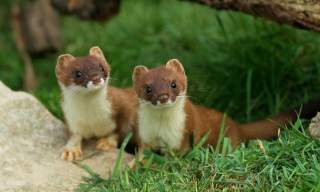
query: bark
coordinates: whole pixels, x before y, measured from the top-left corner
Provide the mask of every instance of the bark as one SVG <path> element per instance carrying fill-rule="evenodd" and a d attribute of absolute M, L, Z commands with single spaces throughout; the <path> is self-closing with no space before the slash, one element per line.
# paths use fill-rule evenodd
<path fill-rule="evenodd" d="M 24 90 L 29 91 L 31 91 L 36 87 L 37 83 L 33 67 L 31 58 L 28 52 L 26 47 L 22 29 L 21 26 L 21 11 L 19 6 L 15 4 L 12 8 L 11 13 L 11 24 L 13 32 L 13 36 L 15 41 L 18 52 L 24 63 L 24 82 L 23 86 Z"/>
<path fill-rule="evenodd" d="M 120 7 L 121 0 L 51 0 L 51 4 L 58 10 L 62 13 L 75 15 L 84 20 L 89 20 L 106 21 L 110 19 L 114 16 L 118 14 Z"/>
<path fill-rule="evenodd" d="M 201 3 L 220 10 L 231 10 L 243 12 L 249 14 L 266 18 L 275 21 L 279 23 L 288 24 L 296 27 L 306 29 L 310 29 L 319 32 L 320 30 L 320 0 L 197 0 L 197 2 Z"/>

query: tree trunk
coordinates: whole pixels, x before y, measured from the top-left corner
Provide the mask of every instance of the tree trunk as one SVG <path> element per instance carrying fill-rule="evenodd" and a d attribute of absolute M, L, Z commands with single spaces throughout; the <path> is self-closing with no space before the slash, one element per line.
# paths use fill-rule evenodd
<path fill-rule="evenodd" d="M 220 10 L 231 10 L 245 12 L 245 13 L 270 19 L 280 23 L 288 24 L 296 27 L 306 29 L 310 29 L 315 31 L 320 32 L 320 0 L 197 0 L 197 2 L 201 3 Z"/>
<path fill-rule="evenodd" d="M 11 12 L 11 24 L 14 38 L 17 48 L 18 52 L 20 55 L 24 63 L 24 82 L 23 86 L 24 90 L 29 91 L 31 91 L 36 87 L 37 83 L 32 63 L 32 60 L 27 50 L 26 43 L 26 42 L 23 35 L 23 31 L 21 25 L 21 12 L 20 8 L 21 7 L 16 4 L 13 5 Z"/>
<path fill-rule="evenodd" d="M 27 50 L 29 54 L 36 55 L 40 55 L 44 53 L 50 52 L 54 52 L 58 50 L 63 47 L 62 39 L 60 34 L 59 21 L 58 13 L 53 9 L 51 5 L 50 0 L 36 0 L 21 7 L 21 12 L 19 17 L 24 43 Z"/>

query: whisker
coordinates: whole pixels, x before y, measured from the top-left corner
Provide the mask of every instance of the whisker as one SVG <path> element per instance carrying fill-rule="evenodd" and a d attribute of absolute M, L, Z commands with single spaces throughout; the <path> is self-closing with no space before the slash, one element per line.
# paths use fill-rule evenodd
<path fill-rule="evenodd" d="M 113 78 L 109 77 L 108 80 L 108 82 L 112 82 L 110 83 L 115 82 L 119 79 L 116 78 Z"/>
<path fill-rule="evenodd" d="M 183 95 L 178 95 L 177 98 L 189 98 L 191 96 Z"/>
<path fill-rule="evenodd" d="M 139 103 L 143 104 L 146 103 L 148 102 L 144 100 L 140 100 L 139 98 Z"/>

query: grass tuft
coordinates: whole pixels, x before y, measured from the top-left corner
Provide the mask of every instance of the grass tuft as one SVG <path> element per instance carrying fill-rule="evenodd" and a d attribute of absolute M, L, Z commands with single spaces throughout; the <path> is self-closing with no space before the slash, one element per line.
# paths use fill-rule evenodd
<path fill-rule="evenodd" d="M 319 163 L 320 151 L 320 141 L 311 139 L 307 134 L 300 131 L 302 124 L 298 121 L 294 124 L 286 128 L 280 136 L 279 140 L 271 142 L 261 141 L 265 151 L 261 151 L 258 144 L 252 143 L 249 148 L 241 147 L 232 152 L 226 153 L 216 153 L 213 148 L 193 148 L 192 152 L 182 158 L 178 158 L 171 156 L 159 157 L 165 159 L 164 163 L 158 163 L 153 161 L 154 166 L 138 166 L 136 170 L 131 170 L 127 169 L 116 176 L 108 180 L 98 179 L 94 177 L 89 178 L 94 181 L 84 183 L 79 187 L 78 191 L 222 191 L 226 190 L 237 191 L 316 191 L 319 189 L 320 169 Z M 83 190 L 88 188 L 90 185 L 90 190 Z M 91 183 L 95 181 L 95 186 Z"/>

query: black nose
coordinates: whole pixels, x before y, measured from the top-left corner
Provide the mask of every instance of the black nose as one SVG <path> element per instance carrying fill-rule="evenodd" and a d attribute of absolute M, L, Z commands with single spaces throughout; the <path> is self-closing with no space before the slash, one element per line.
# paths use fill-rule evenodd
<path fill-rule="evenodd" d="M 168 101 L 169 97 L 169 95 L 167 94 L 162 94 L 158 96 L 158 101 L 160 101 L 160 103 L 166 103 Z"/>

